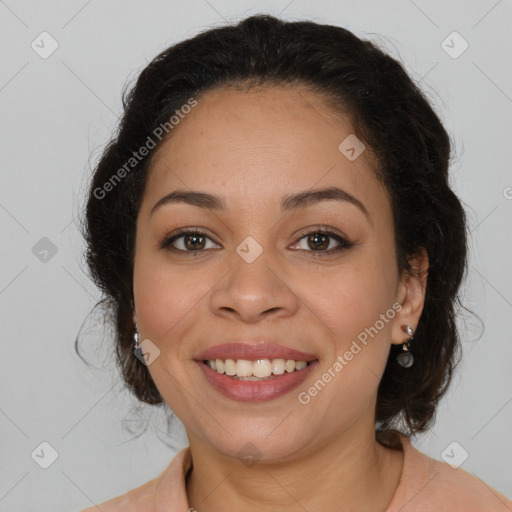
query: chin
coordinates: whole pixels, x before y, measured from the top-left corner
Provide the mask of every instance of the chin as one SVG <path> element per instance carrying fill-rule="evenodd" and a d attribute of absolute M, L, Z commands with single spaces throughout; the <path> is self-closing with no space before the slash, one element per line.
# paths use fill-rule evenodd
<path fill-rule="evenodd" d="M 304 441 L 302 429 L 298 428 L 295 435 L 289 425 L 284 431 L 278 433 L 276 427 L 282 419 L 277 421 L 273 420 L 260 423 L 259 428 L 253 426 L 250 430 L 243 421 L 235 428 L 231 427 L 228 434 L 224 430 L 202 434 L 203 441 L 223 455 L 239 460 L 249 467 L 258 463 L 278 463 L 296 459 L 298 452 L 307 451 L 306 447 L 308 443 Z"/>

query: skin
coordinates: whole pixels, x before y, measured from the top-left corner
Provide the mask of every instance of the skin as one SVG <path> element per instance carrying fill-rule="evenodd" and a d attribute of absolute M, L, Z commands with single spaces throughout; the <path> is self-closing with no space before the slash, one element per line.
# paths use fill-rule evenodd
<path fill-rule="evenodd" d="M 389 195 L 372 171 L 370 150 L 350 162 L 337 147 L 353 130 L 349 119 L 334 113 L 318 94 L 297 85 L 245 90 L 220 88 L 197 98 L 199 102 L 159 148 L 152 163 L 137 222 L 134 274 L 135 319 L 142 339 L 151 339 L 161 353 L 148 368 L 166 403 L 182 421 L 188 434 L 194 467 L 187 481 L 188 503 L 199 512 L 230 510 L 260 511 L 331 510 L 385 511 L 398 485 L 403 465 L 403 453 L 385 448 L 375 441 L 375 408 L 378 386 L 392 344 L 401 344 L 410 337 L 401 328 L 407 324 L 416 329 L 423 306 L 427 278 L 398 273 L 394 244 L 394 229 Z M 272 338 L 283 345 L 317 355 L 320 364 L 304 383 L 284 396 L 264 402 L 239 403 L 213 390 L 192 358 L 202 350 L 231 338 L 245 339 L 259 335 Z M 307 406 L 298 402 L 297 394 L 308 389 L 349 348 L 353 340 L 395 304 L 402 308 Z M 368 211 L 368 217 L 350 202 L 323 201 L 285 214 L 278 208 L 283 195 L 330 186 L 339 186 L 361 201 Z M 225 198 L 228 212 L 212 211 L 187 204 L 167 204 L 149 214 L 159 198 L 176 189 L 204 191 Z M 159 248 L 161 240 L 181 226 L 207 231 L 206 245 L 194 256 Z M 355 243 L 351 248 L 327 254 L 339 245 L 332 237 L 320 258 L 313 241 L 302 233 L 326 226 Z M 263 253 L 250 264 L 238 255 L 236 247 L 250 235 L 262 246 Z M 262 454 L 257 464 L 247 467 L 236 454 L 250 441 Z M 417 270 L 427 270 L 428 258 L 424 251 L 411 261 Z M 173 242 L 176 249 L 187 250 L 185 236 Z"/>

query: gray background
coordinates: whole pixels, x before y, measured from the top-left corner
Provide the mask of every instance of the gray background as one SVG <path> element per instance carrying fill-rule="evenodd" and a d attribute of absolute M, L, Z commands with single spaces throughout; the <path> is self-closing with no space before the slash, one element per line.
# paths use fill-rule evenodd
<path fill-rule="evenodd" d="M 396 0 L 383 2 L 324 0 L 243 1 L 225 0 L 155 1 L 148 2 L 83 0 L 42 2 L 0 0 L 0 102 L 1 150 L 0 225 L 2 230 L 0 298 L 3 363 L 0 375 L 0 511 L 58 511 L 71 512 L 121 494 L 158 475 L 187 440 L 178 424 L 172 447 L 162 444 L 163 416 L 144 408 L 134 415 L 129 408 L 135 403 L 122 389 L 109 353 L 109 336 L 88 313 L 100 296 L 85 272 L 82 256 L 83 244 L 74 221 L 82 206 L 90 168 L 96 161 L 121 112 L 120 91 L 160 50 L 205 28 L 263 11 L 289 19 L 305 18 L 346 27 L 361 37 L 378 41 L 403 63 L 430 98 L 454 140 L 453 185 L 467 207 L 471 229 L 469 277 L 464 288 L 465 304 L 482 319 L 486 329 L 470 314 L 461 319 L 465 355 L 447 396 L 441 403 L 433 431 L 412 441 L 422 451 L 440 460 L 446 447 L 455 440 L 470 455 L 461 466 L 512 498 L 512 379 L 511 375 L 512 261 L 511 225 L 512 215 L 511 131 L 512 93 L 511 55 L 512 7 L 511 0 L 449 1 Z M 49 469 L 42 469 L 30 455 L 45 440 L 59 455 Z M 467 50 L 456 58 L 448 55 L 441 43 L 455 30 L 470 44 Z M 73 343 L 84 321 L 82 341 L 86 354 L 98 368 L 88 368 L 74 353 Z M 51 42 L 38 36 L 45 30 L 58 42 L 58 49 L 45 60 L 31 46 L 33 41 L 48 52 Z M 149 431 L 134 439 L 125 427 L 147 417 L 151 424 Z M 458 53 L 462 40 L 450 38 L 446 42 Z M 51 455 L 43 446 L 39 461 Z M 456 458 L 464 453 L 456 446 Z"/>

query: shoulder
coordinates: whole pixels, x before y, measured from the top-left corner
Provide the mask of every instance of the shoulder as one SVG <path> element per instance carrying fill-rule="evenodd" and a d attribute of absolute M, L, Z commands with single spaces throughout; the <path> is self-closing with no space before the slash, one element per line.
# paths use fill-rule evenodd
<path fill-rule="evenodd" d="M 484 510 L 487 512 L 504 512 L 507 510 L 512 511 L 512 501 L 502 494 L 474 475 L 469 473 L 461 468 L 453 468 L 447 463 L 432 459 L 433 478 L 432 482 L 437 494 L 444 496 L 454 505 L 460 504 L 465 506 L 467 510 Z"/>
<path fill-rule="evenodd" d="M 191 466 L 190 448 L 186 447 L 179 451 L 169 464 L 159 476 L 121 495 L 79 511 L 83 512 L 96 512 L 100 510 L 104 512 L 153 512 L 157 510 L 175 510 L 174 505 L 178 505 L 179 509 L 187 510 L 186 503 L 185 478 L 186 472 Z"/>
<path fill-rule="evenodd" d="M 437 512 L 446 511 L 483 512 L 512 512 L 512 501 L 475 476 L 460 468 L 454 468 L 446 462 L 440 461 L 432 458 L 413 447 L 409 440 L 406 436 L 403 440 L 404 454 L 404 467 L 401 481 L 397 490 L 398 498 L 401 502 L 401 512 L 426 512 L 431 510 Z"/>
<path fill-rule="evenodd" d="M 82 510 L 79 512 L 96 512 L 100 510 L 103 512 L 153 512 L 154 499 L 158 478 L 155 478 L 124 494 L 110 499 L 104 502 Z"/>

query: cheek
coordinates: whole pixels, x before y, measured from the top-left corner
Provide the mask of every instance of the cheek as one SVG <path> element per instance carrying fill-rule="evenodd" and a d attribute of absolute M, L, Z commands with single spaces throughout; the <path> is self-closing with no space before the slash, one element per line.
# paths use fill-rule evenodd
<path fill-rule="evenodd" d="M 188 323 L 194 309 L 198 307 L 201 299 L 205 295 L 207 288 L 204 281 L 198 277 L 189 276 L 179 267 L 173 266 L 155 257 L 143 253 L 136 256 L 134 268 L 134 293 L 138 320 L 144 336 L 154 340 L 158 343 L 181 336 Z"/>
<path fill-rule="evenodd" d="M 169 263 L 159 261 L 159 257 L 142 251 L 136 254 L 133 281 L 137 318 L 143 339 L 149 339 L 155 343 L 160 351 L 158 356 L 147 369 L 168 406 L 181 418 L 188 419 L 188 397 L 183 392 L 183 384 L 190 378 L 188 365 L 183 364 L 187 356 L 184 352 L 188 333 L 193 331 L 192 326 L 198 322 L 197 311 L 205 294 L 200 285 L 201 279 L 193 280 L 185 277 L 179 268 L 173 268 Z"/>
<path fill-rule="evenodd" d="M 335 274 L 327 275 L 321 280 L 322 286 L 316 279 L 317 286 L 308 288 L 315 290 L 314 294 L 309 293 L 310 299 L 315 306 L 315 313 L 336 336 L 337 342 L 337 351 L 341 350 L 362 332 L 376 323 L 382 314 L 393 313 L 392 306 L 394 301 L 396 284 L 392 261 L 378 254 L 362 251 L 355 260 Z M 379 323 L 379 330 L 386 331 L 390 328 L 389 322 L 383 326 Z"/>
<path fill-rule="evenodd" d="M 330 382 L 322 393 L 318 405 L 326 422 L 338 424 L 366 414 L 373 404 L 387 361 L 390 347 L 390 335 L 393 319 L 396 313 L 392 307 L 394 300 L 393 272 L 384 263 L 380 264 L 377 259 L 372 257 L 373 264 L 365 258 L 361 258 L 358 263 L 345 272 L 340 272 L 337 283 L 325 283 L 330 293 L 319 292 L 315 300 L 322 314 L 321 318 L 329 328 L 332 343 L 323 370 L 325 378 Z"/>

